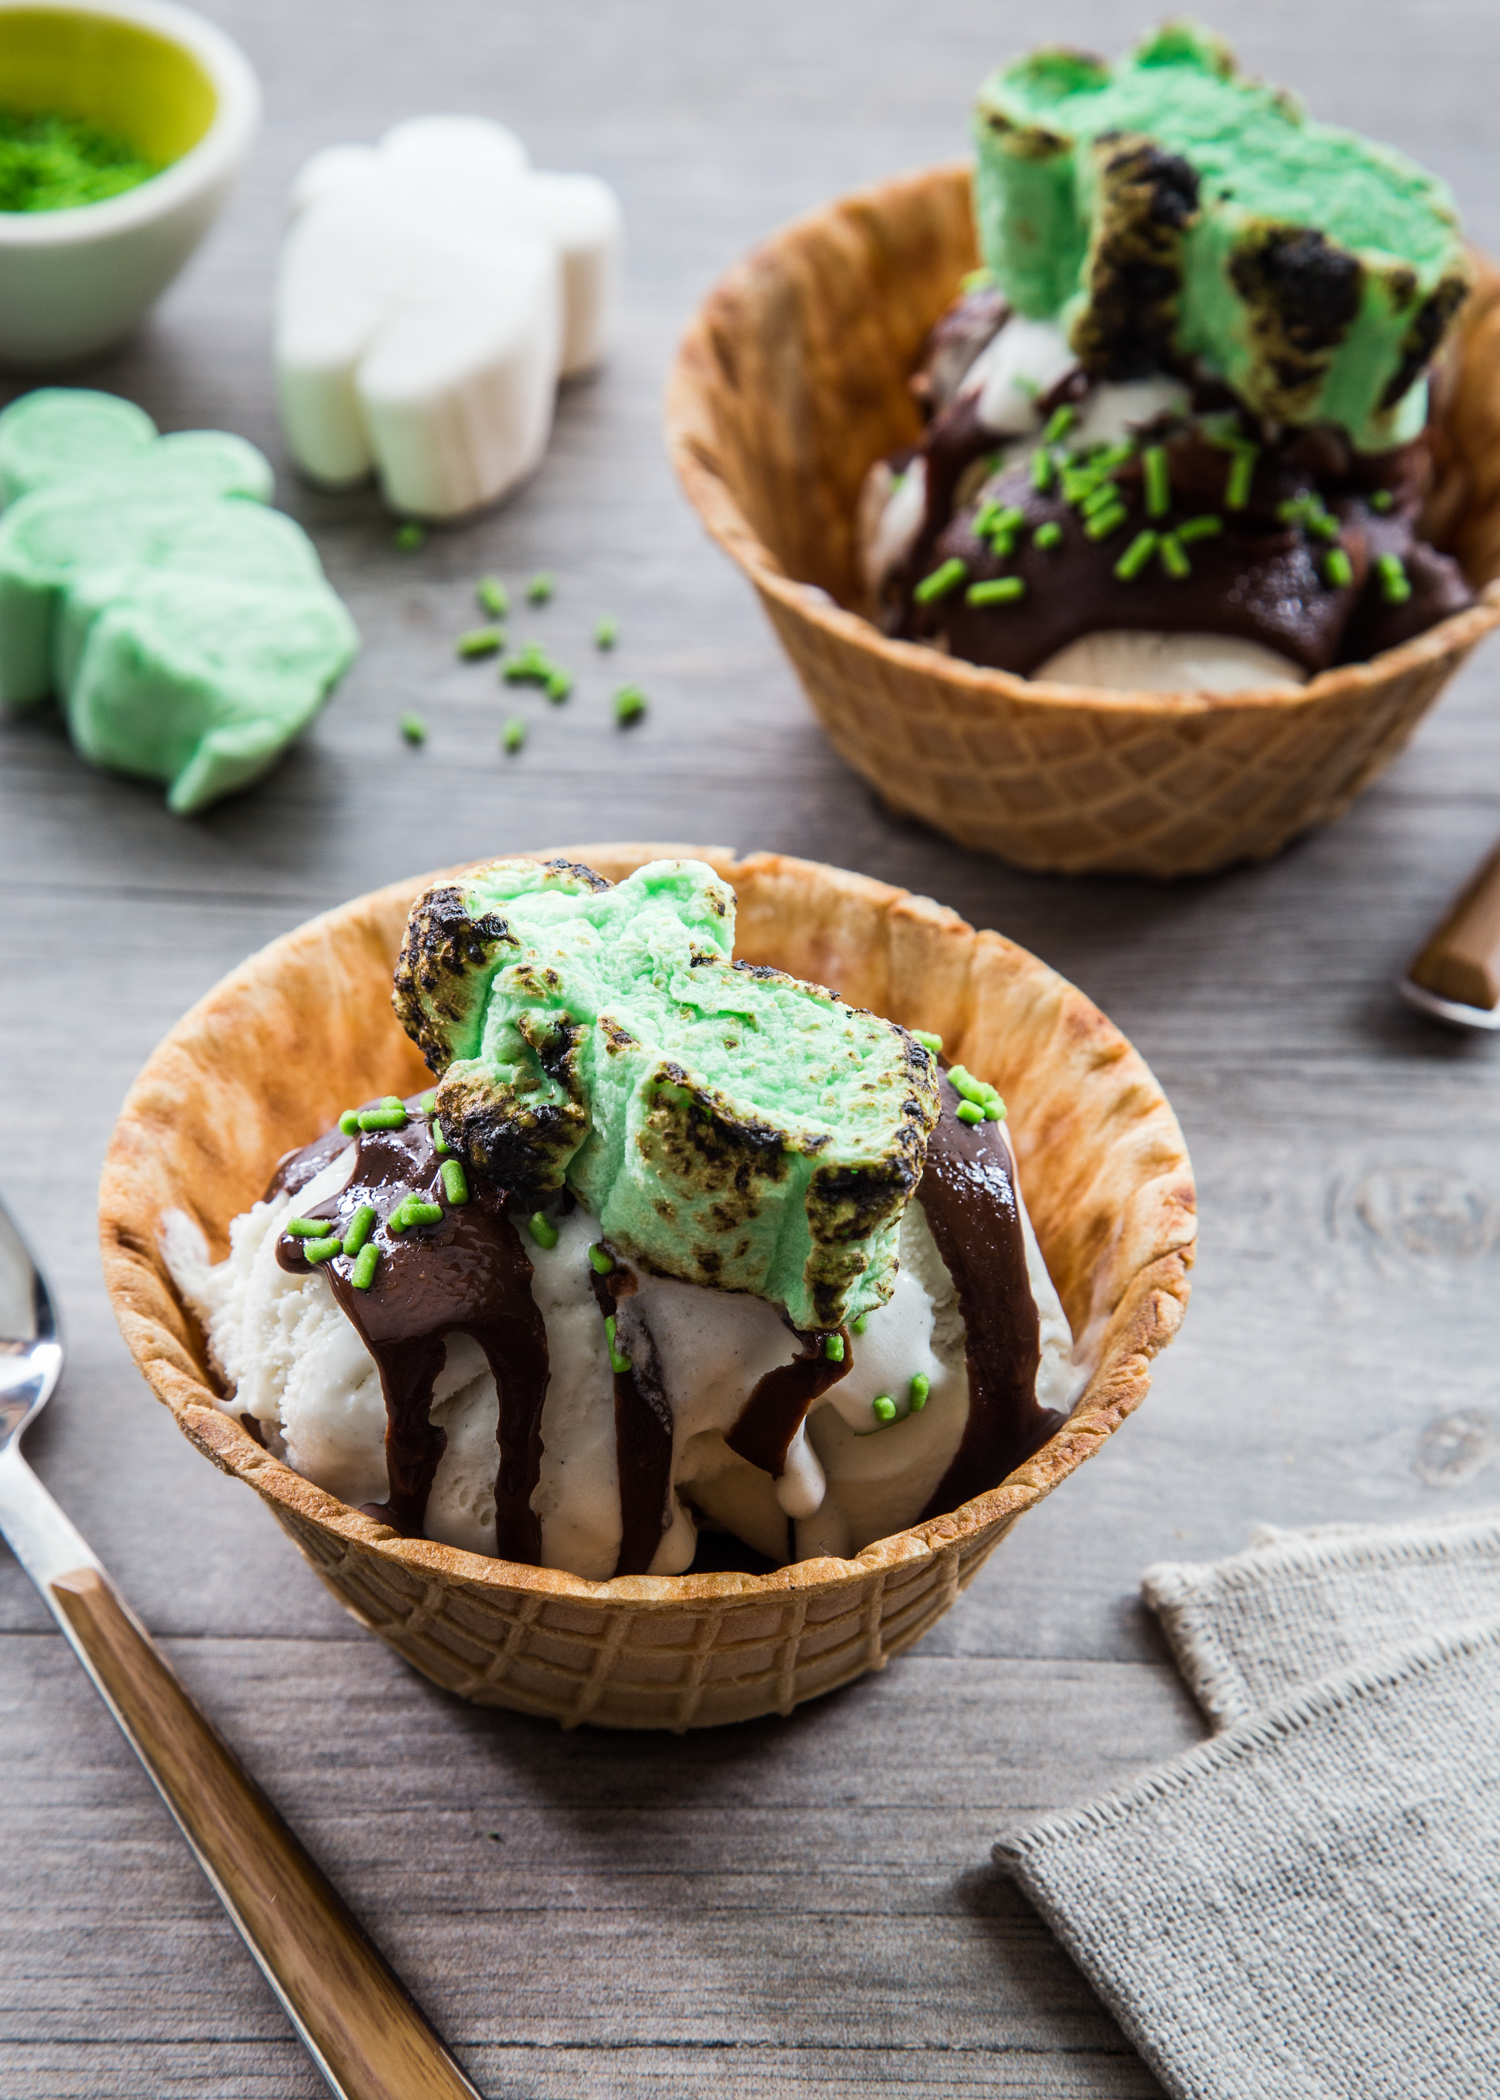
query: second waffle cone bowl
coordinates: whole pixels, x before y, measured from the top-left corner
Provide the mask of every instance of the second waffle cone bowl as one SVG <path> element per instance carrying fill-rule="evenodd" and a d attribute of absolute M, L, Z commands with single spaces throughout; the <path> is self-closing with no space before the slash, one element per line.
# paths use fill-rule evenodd
<path fill-rule="evenodd" d="M 1033 870 L 1183 876 L 1273 854 L 1304 830 L 1337 817 L 1398 752 L 1476 642 L 1500 620 L 1500 271 L 1480 257 L 1477 282 L 1438 388 L 1430 532 L 1461 561 L 1479 603 L 1368 663 L 1336 667 L 1297 689 L 1234 695 L 1115 693 L 1018 678 L 884 636 L 859 614 L 853 523 L 862 480 L 872 462 L 917 439 L 921 419 L 907 384 L 926 334 L 977 262 L 966 165 L 920 172 L 831 204 L 775 235 L 715 286 L 685 335 L 668 392 L 666 432 L 678 474 L 709 529 L 750 578 L 835 749 L 890 804 L 964 843 Z"/>
<path fill-rule="evenodd" d="M 174 1290 L 159 1246 L 164 1213 L 179 1208 L 202 1227 L 217 1260 L 227 1251 L 229 1221 L 260 1197 L 277 1157 L 328 1129 L 351 1099 L 420 1090 L 429 1077 L 390 1009 L 391 973 L 410 904 L 433 877 L 416 878 L 357 899 L 276 941 L 223 981 L 163 1041 L 129 1095 L 112 1140 L 100 1192 L 105 1281 L 128 1346 L 191 1442 L 223 1470 L 254 1486 L 343 1605 L 433 1681 L 468 1699 L 574 1723 L 677 1730 L 781 1712 L 881 1665 L 927 1632 L 1018 1519 L 1097 1449 L 1147 1394 L 1151 1362 L 1183 1318 L 1195 1228 L 1194 1185 L 1179 1128 L 1159 1085 L 1121 1033 L 1075 988 L 1023 949 L 903 890 L 811 862 L 693 847 L 613 845 L 555 849 L 617 881 L 650 858 L 687 855 L 707 860 L 738 894 L 738 955 L 830 985 L 853 1003 L 943 1035 L 950 1052 L 1005 1094 L 1029 1208 L 1090 1374 L 1071 1417 L 1036 1455 L 985 1495 L 842 1560 L 807 1560 L 764 1575 L 724 1572 L 592 1581 L 399 1536 L 292 1473 L 225 1412 L 200 1332 Z"/>

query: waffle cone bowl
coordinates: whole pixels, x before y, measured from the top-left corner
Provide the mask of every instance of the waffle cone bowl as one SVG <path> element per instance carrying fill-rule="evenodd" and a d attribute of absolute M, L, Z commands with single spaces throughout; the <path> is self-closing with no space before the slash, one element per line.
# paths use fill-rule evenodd
<path fill-rule="evenodd" d="M 159 1249 L 163 1214 L 180 1208 L 201 1225 L 217 1260 L 227 1252 L 229 1221 L 260 1197 L 277 1157 L 327 1130 L 350 1099 L 419 1090 L 429 1077 L 390 1009 L 391 973 L 410 904 L 434 877 L 413 879 L 357 899 L 269 945 L 211 991 L 165 1038 L 131 1091 L 112 1138 L 100 1191 L 105 1282 L 127 1343 L 150 1384 L 200 1452 L 259 1493 L 342 1604 L 431 1680 L 465 1698 L 573 1723 L 677 1730 L 783 1712 L 885 1663 L 926 1633 L 1017 1520 L 1097 1449 L 1147 1394 L 1150 1362 L 1182 1321 L 1195 1228 L 1193 1179 L 1176 1118 L 1142 1058 L 1083 994 L 1027 952 L 920 897 L 816 863 L 692 847 L 615 845 L 559 849 L 617 881 L 649 858 L 689 855 L 707 860 L 738 893 L 740 956 L 831 985 L 852 1002 L 943 1035 L 952 1053 L 1004 1091 L 1034 1225 L 1091 1375 L 1070 1419 L 1028 1463 L 960 1509 L 869 1546 L 853 1560 L 811 1559 L 766 1575 L 726 1572 L 592 1581 L 399 1536 L 290 1471 L 223 1411 L 201 1332 L 178 1298 Z"/>
<path fill-rule="evenodd" d="M 684 337 L 667 394 L 666 433 L 679 478 L 712 534 L 750 577 L 835 749 L 888 803 L 964 843 L 1033 870 L 1183 876 L 1272 855 L 1303 830 L 1336 818 L 1403 746 L 1469 651 L 1500 619 L 1500 278 L 1485 259 L 1437 390 L 1436 479 L 1427 522 L 1431 538 L 1458 557 L 1480 602 L 1368 663 L 1334 668 L 1299 689 L 1215 695 L 1107 692 L 1019 678 L 884 636 L 862 617 L 853 533 L 858 493 L 871 463 L 919 436 L 920 416 L 907 384 L 926 334 L 977 262 L 966 165 L 925 171 L 841 200 L 789 226 L 737 266 L 712 291 Z"/>

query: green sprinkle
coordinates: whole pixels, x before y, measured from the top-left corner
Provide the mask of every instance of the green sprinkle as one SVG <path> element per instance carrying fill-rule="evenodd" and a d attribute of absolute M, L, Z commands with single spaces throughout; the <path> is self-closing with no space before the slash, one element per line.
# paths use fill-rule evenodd
<path fill-rule="evenodd" d="M 413 746 L 419 746 L 425 743 L 428 733 L 427 726 L 422 716 L 413 712 L 408 712 L 401 716 L 399 724 L 400 734 L 407 743 Z"/>
<path fill-rule="evenodd" d="M 1338 520 L 1320 505 L 1317 509 L 1308 511 L 1305 521 L 1306 529 L 1313 535 L 1328 541 L 1336 540 L 1341 528 Z"/>
<path fill-rule="evenodd" d="M 935 1056 L 941 1054 L 943 1046 L 943 1039 L 939 1034 L 915 1029 L 910 1031 L 914 1040 Z"/>
<path fill-rule="evenodd" d="M 302 1251 L 308 1261 L 317 1264 L 344 1253 L 342 1237 L 330 1237 L 301 1241 Z"/>
<path fill-rule="evenodd" d="M 930 1381 L 925 1374 L 918 1373 L 911 1378 L 909 1388 L 909 1410 L 914 1413 L 919 1412 L 924 1408 L 930 1393 Z"/>
<path fill-rule="evenodd" d="M 1380 579 L 1382 595 L 1386 603 L 1393 606 L 1404 604 L 1411 598 L 1412 589 L 1400 558 L 1393 553 L 1386 553 L 1377 557 L 1375 567 Z"/>
<path fill-rule="evenodd" d="M 880 1395 L 875 1397 L 872 1403 L 872 1410 L 878 1422 L 888 1424 L 896 1419 L 897 1409 L 894 1399 L 888 1395 Z"/>
<path fill-rule="evenodd" d="M 615 646 L 618 639 L 618 622 L 611 616 L 602 616 L 596 624 L 593 637 L 595 647 L 602 651 L 610 650 Z"/>
<path fill-rule="evenodd" d="M 393 537 L 393 544 L 398 551 L 411 552 L 419 550 L 425 543 L 427 535 L 425 526 L 414 520 L 409 520 L 398 528 Z"/>
<path fill-rule="evenodd" d="M 329 1231 L 329 1222 L 325 1220 L 315 1220 L 300 1218 L 293 1218 L 283 1227 L 284 1232 L 291 1237 L 313 1239 L 325 1237 Z"/>
<path fill-rule="evenodd" d="M 342 1134 L 349 1136 L 355 1135 L 359 1128 L 358 1112 L 352 1109 L 343 1112 L 340 1117 L 338 1126 Z"/>
<path fill-rule="evenodd" d="M 346 1256 L 352 1258 L 358 1255 L 367 1243 L 376 1221 L 376 1212 L 373 1206 L 364 1203 L 356 1211 L 350 1221 L 343 1237 L 343 1250 Z"/>
<path fill-rule="evenodd" d="M 970 1125 L 979 1123 L 985 1120 L 985 1112 L 983 1107 L 965 1099 L 959 1103 L 956 1112 L 958 1120 Z"/>
<path fill-rule="evenodd" d="M 566 670 L 559 667 L 551 670 L 546 680 L 545 688 L 549 701 L 556 705 L 566 701 L 574 689 L 574 680 Z"/>
<path fill-rule="evenodd" d="M 1140 532 L 1115 564 L 1114 573 L 1119 580 L 1128 582 L 1137 578 L 1156 550 L 1158 543 L 1158 534 L 1153 530 L 1147 529 Z"/>
<path fill-rule="evenodd" d="M 1235 448 L 1227 479 L 1224 499 L 1226 508 L 1232 510 L 1243 509 L 1248 502 L 1259 447 L 1243 443 Z"/>
<path fill-rule="evenodd" d="M 1323 566 L 1324 579 L 1331 588 L 1346 588 L 1352 583 L 1353 575 L 1352 565 L 1348 554 L 1342 546 L 1334 546 L 1325 556 Z"/>
<path fill-rule="evenodd" d="M 960 290 L 966 293 L 989 285 L 993 280 L 993 274 L 987 266 L 980 266 L 965 274 L 960 281 Z"/>
<path fill-rule="evenodd" d="M 981 1103 L 989 1092 L 993 1091 L 986 1082 L 978 1081 L 962 1064 L 953 1064 L 949 1069 L 947 1077 L 954 1090 L 963 1098 Z"/>
<path fill-rule="evenodd" d="M 381 1107 L 359 1112 L 357 1119 L 359 1129 L 364 1132 L 397 1129 L 404 1127 L 408 1119 L 405 1107 Z"/>
<path fill-rule="evenodd" d="M 1108 471 L 1135 457 L 1136 445 L 1130 440 L 1122 440 L 1090 454 L 1090 466 L 1097 471 Z"/>
<path fill-rule="evenodd" d="M 372 1285 L 380 1257 L 380 1249 L 373 1243 L 367 1243 L 359 1252 L 350 1275 L 350 1280 L 354 1287 L 361 1290 L 368 1290 Z"/>
<path fill-rule="evenodd" d="M 825 1337 L 823 1351 L 825 1360 L 836 1363 L 845 1361 L 845 1343 L 841 1334 L 830 1334 Z"/>
<path fill-rule="evenodd" d="M 869 1317 L 868 1313 L 861 1313 L 849 1323 L 850 1332 L 857 1336 L 863 1335 L 867 1328 Z"/>
<path fill-rule="evenodd" d="M 1388 489 L 1376 489 L 1368 498 L 1370 508 L 1378 513 L 1388 513 L 1393 509 L 1395 500 L 1393 492 Z"/>
<path fill-rule="evenodd" d="M 1014 602 L 1024 597 L 1026 587 L 1023 579 L 1016 576 L 1007 576 L 978 582 L 968 587 L 965 596 L 965 602 L 972 605 L 981 606 Z"/>
<path fill-rule="evenodd" d="M 387 1109 L 405 1109 L 405 1104 L 402 1098 L 393 1094 L 389 1094 L 381 1098 L 377 1106 Z"/>
<path fill-rule="evenodd" d="M 510 609 L 509 595 L 501 581 L 495 576 L 486 576 L 480 580 L 476 588 L 476 597 L 481 609 L 497 620 L 506 617 Z"/>
<path fill-rule="evenodd" d="M 617 1323 L 614 1315 L 605 1318 L 605 1329 L 611 1368 L 617 1375 L 631 1371 L 632 1365 L 629 1357 L 621 1353 L 617 1345 L 616 1336 Z"/>
<path fill-rule="evenodd" d="M 1045 551 L 1055 548 L 1063 542 L 1063 530 L 1061 524 L 1056 520 L 1047 520 L 1037 526 L 1033 535 L 1033 542 L 1036 547 Z"/>
<path fill-rule="evenodd" d="M 1071 467 L 1063 470 L 1061 484 L 1064 500 L 1071 505 L 1079 505 L 1098 488 L 1105 477 L 1101 473 Z"/>
<path fill-rule="evenodd" d="M 512 755 L 519 752 L 524 746 L 527 736 L 527 726 L 523 719 L 513 716 L 505 722 L 501 734 L 501 742 L 503 750 Z"/>
<path fill-rule="evenodd" d="M 432 1140 L 435 1152 L 440 1159 L 450 1153 L 451 1149 L 446 1139 L 440 1124 L 435 1123 L 432 1132 Z"/>
<path fill-rule="evenodd" d="M 1147 514 L 1152 517 L 1163 517 L 1169 511 L 1171 503 L 1170 475 L 1167 454 L 1164 447 L 1156 445 L 1146 448 L 1142 456 Z"/>
<path fill-rule="evenodd" d="M 640 720 L 647 711 L 648 703 L 647 696 L 638 686 L 628 685 L 620 689 L 614 697 L 613 710 L 616 723 L 623 728 Z"/>
<path fill-rule="evenodd" d="M 982 540 L 988 537 L 1003 515 L 1004 508 L 995 498 L 987 498 L 980 504 L 971 528 L 974 536 Z"/>
<path fill-rule="evenodd" d="M 1055 478 L 1055 463 L 1051 454 L 1045 447 L 1038 447 L 1032 454 L 1030 464 L 1030 480 L 1032 488 L 1040 493 L 1047 493 L 1051 488 Z"/>
<path fill-rule="evenodd" d="M 1007 1109 L 1003 1100 L 997 1093 L 993 1093 L 983 1104 L 983 1110 L 986 1120 L 1003 1121 L 1007 1119 Z"/>
<path fill-rule="evenodd" d="M 468 1203 L 470 1196 L 467 1180 L 462 1162 L 451 1156 L 443 1160 L 440 1169 L 440 1178 L 444 1195 L 450 1205 L 461 1206 Z"/>
<path fill-rule="evenodd" d="M 1096 541 L 1106 538 L 1127 522 L 1127 513 L 1123 505 L 1117 504 L 1108 509 L 1101 511 L 1087 519 L 1084 528 L 1087 537 Z"/>
<path fill-rule="evenodd" d="M 504 647 L 505 637 L 503 630 L 497 626 L 488 626 L 469 631 L 459 637 L 455 645 L 455 652 L 460 658 L 469 659 L 488 657 L 498 653 Z"/>
<path fill-rule="evenodd" d="M 1045 446 L 1059 443 L 1076 422 L 1076 410 L 1072 405 L 1064 404 L 1054 410 L 1042 433 L 1042 441 Z"/>
<path fill-rule="evenodd" d="M 1223 520 L 1214 514 L 1203 514 L 1187 520 L 1176 528 L 1176 537 L 1180 543 L 1186 544 L 1199 539 L 1216 536 L 1223 531 Z"/>
<path fill-rule="evenodd" d="M 601 1276 L 608 1275 L 614 1272 L 616 1265 L 614 1258 L 607 1248 L 601 1243 L 592 1243 L 588 1249 L 588 1259 L 593 1270 Z"/>
<path fill-rule="evenodd" d="M 1162 566 L 1173 580 L 1182 580 L 1191 574 L 1191 564 L 1182 546 L 1180 538 L 1177 534 L 1169 532 L 1162 536 L 1159 549 Z"/>
<path fill-rule="evenodd" d="M 442 1205 L 413 1196 L 408 1198 L 401 1208 L 405 1218 L 403 1228 L 413 1225 L 422 1225 L 438 1223 L 443 1219 Z"/>
<path fill-rule="evenodd" d="M 555 579 L 550 572 L 542 572 L 532 578 L 525 589 L 528 602 L 538 605 L 548 603 L 555 593 Z"/>
<path fill-rule="evenodd" d="M 1081 507 L 1084 517 L 1088 518 L 1121 502 L 1120 491 L 1114 482 L 1106 480 L 1099 483 L 1084 500 Z"/>
<path fill-rule="evenodd" d="M 1012 505 L 999 509 L 991 529 L 992 534 L 1010 534 L 1016 532 L 1025 524 L 1025 513 L 1020 507 Z"/>
<path fill-rule="evenodd" d="M 436 1090 L 430 1090 L 422 1095 L 419 1106 L 422 1113 L 428 1116 L 435 1115 L 437 1106 Z"/>
<path fill-rule="evenodd" d="M 559 1235 L 556 1227 L 544 1212 L 538 1211 L 528 1219 L 527 1229 L 535 1244 L 547 1250 L 555 1248 L 558 1243 Z"/>
<path fill-rule="evenodd" d="M 966 580 L 968 573 L 966 562 L 956 557 L 951 557 L 916 584 L 913 595 L 917 602 L 925 605 L 940 600 L 948 595 Z"/>

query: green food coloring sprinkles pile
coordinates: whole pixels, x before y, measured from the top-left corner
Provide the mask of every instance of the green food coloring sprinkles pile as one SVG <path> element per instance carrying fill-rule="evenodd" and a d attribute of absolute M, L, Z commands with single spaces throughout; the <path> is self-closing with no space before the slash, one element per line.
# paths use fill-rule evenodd
<path fill-rule="evenodd" d="M 12 213 L 66 209 L 103 201 L 141 184 L 158 172 L 126 139 L 87 122 L 60 115 L 19 113 L 0 108 L 0 211 Z"/>

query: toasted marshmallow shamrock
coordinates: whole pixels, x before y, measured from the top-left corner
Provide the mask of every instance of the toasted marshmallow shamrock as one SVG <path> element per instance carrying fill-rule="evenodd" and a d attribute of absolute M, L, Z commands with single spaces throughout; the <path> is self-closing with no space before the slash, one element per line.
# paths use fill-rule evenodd
<path fill-rule="evenodd" d="M 375 470 L 392 509 L 434 518 L 454 517 L 503 495 L 537 465 L 547 444 L 557 378 L 586 370 L 603 356 L 612 327 L 622 242 L 622 213 L 612 189 L 594 177 L 532 171 L 522 143 L 503 126 L 475 117 L 432 116 L 408 119 L 377 144 L 327 147 L 305 164 L 294 183 L 278 293 L 276 369 L 283 421 L 292 455 L 310 477 L 333 486 L 353 484 Z"/>
<path fill-rule="evenodd" d="M 169 808 L 191 814 L 262 776 L 314 714 L 353 656 L 359 640 L 348 613 L 325 581 L 315 549 L 295 521 L 269 508 L 271 469 L 257 449 L 227 432 L 189 432 L 160 437 L 144 412 L 114 397 L 82 389 L 48 388 L 21 396 L 0 417 L 0 702 L 26 708 L 56 694 L 79 753 L 105 768 L 168 783 Z"/>

